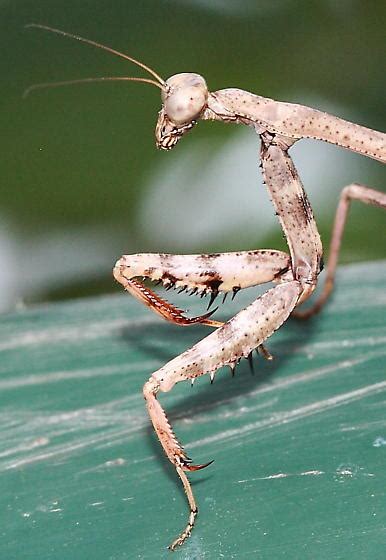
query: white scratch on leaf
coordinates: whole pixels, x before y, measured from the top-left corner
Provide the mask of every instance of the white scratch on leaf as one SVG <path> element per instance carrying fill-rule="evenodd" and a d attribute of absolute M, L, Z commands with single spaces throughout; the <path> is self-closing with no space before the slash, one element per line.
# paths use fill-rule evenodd
<path fill-rule="evenodd" d="M 277 413 L 266 419 L 247 424 L 242 427 L 224 431 L 187 444 L 192 448 L 200 446 L 217 444 L 235 439 L 239 440 L 241 435 L 243 435 L 260 430 L 274 427 L 302 419 L 312 415 L 321 413 L 339 406 L 345 405 L 351 402 L 382 391 L 386 390 L 386 381 L 368 385 L 368 386 L 319 401 L 291 410 Z"/>
<path fill-rule="evenodd" d="M 377 447 L 386 446 L 386 438 L 382 437 L 383 436 L 379 436 L 374 440 L 373 445 L 375 447 Z"/>
<path fill-rule="evenodd" d="M 149 325 L 158 321 L 155 315 L 150 315 L 139 319 L 116 319 L 108 321 L 104 319 L 97 322 L 87 324 L 87 327 L 82 324 L 69 327 L 55 328 L 51 328 L 33 332 L 29 331 L 11 335 L 0 343 L 0 351 L 20 349 L 27 346 L 60 344 L 67 342 L 83 344 L 87 340 L 91 340 L 101 338 L 105 339 L 108 334 L 116 336 L 116 331 L 126 328 L 130 325 L 131 329 Z"/>
<path fill-rule="evenodd" d="M 142 360 L 138 362 L 133 362 L 129 364 L 99 367 L 75 370 L 50 372 L 43 374 L 34 374 L 22 377 L 0 381 L 0 391 L 9 390 L 26 387 L 27 386 L 54 383 L 74 379 L 78 380 L 103 376 L 122 375 L 126 375 L 131 372 L 143 371 L 144 370 L 149 371 L 158 366 L 158 362 L 154 360 L 150 361 Z"/>
<path fill-rule="evenodd" d="M 294 473 L 277 473 L 261 477 L 256 477 L 242 480 L 238 480 L 237 483 L 248 483 L 252 481 L 267 480 L 281 479 L 290 477 L 311 476 L 318 476 L 326 474 L 325 471 L 317 470 L 309 470 L 304 472 Z"/>

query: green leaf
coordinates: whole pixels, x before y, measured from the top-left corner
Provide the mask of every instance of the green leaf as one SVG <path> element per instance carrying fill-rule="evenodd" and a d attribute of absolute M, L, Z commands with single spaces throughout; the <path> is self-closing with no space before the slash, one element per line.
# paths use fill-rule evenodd
<path fill-rule="evenodd" d="M 290 320 L 267 342 L 275 361 L 256 360 L 254 377 L 250 375 L 247 362 L 240 364 L 233 380 L 226 369 L 219 371 L 213 386 L 206 375 L 191 388 L 189 383 L 180 383 L 170 394 L 159 395 L 174 428 L 190 456 L 199 463 L 214 459 L 213 465 L 190 476 L 200 512 L 193 535 L 173 557 L 187 559 L 273 559 L 382 558 L 385 550 L 386 480 L 386 379 L 385 375 L 386 333 L 386 261 L 343 267 L 339 270 L 336 293 L 321 314 L 307 323 Z M 211 330 L 201 326 L 183 329 L 166 323 L 125 294 L 32 308 L 0 317 L 0 390 L 1 407 L 0 458 L 2 517 L 1 559 L 139 559 L 170 558 L 166 548 L 187 522 L 187 504 L 177 477 L 161 450 L 147 418 L 141 388 L 151 373 Z M 189 306 L 192 314 L 199 312 L 204 302 L 194 298 L 178 298 L 179 307 Z M 251 294 L 241 295 L 235 300 L 240 307 Z"/>

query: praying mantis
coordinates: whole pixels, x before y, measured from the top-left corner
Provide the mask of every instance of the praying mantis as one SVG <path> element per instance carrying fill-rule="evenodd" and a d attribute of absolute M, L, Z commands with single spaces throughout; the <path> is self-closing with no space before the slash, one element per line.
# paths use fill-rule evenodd
<path fill-rule="evenodd" d="M 277 101 L 234 88 L 210 92 L 203 77 L 195 73 L 181 73 L 164 80 L 152 69 L 135 59 L 106 46 L 82 37 L 40 24 L 31 24 L 27 27 L 39 28 L 95 46 L 127 60 L 144 69 L 151 77 L 101 77 L 33 85 L 27 90 L 78 83 L 119 80 L 149 83 L 161 89 L 162 106 L 159 113 L 155 133 L 157 148 L 170 151 L 183 136 L 201 120 L 218 121 L 252 127 L 260 138 L 260 165 L 265 183 L 288 245 L 288 253 L 272 249 L 196 255 L 146 254 L 123 255 L 113 269 L 114 278 L 131 294 L 163 318 L 178 325 L 186 326 L 200 323 L 215 329 L 211 334 L 151 374 L 143 389 L 143 394 L 152 424 L 167 457 L 174 467 L 184 487 L 189 507 L 189 514 L 186 526 L 168 548 L 173 550 L 182 545 L 192 532 L 198 510 L 187 473 L 205 468 L 212 462 L 194 465 L 176 436 L 158 399 L 159 393 L 170 391 L 177 382 L 188 380 L 192 383 L 199 376 L 209 374 L 212 381 L 217 370 L 223 366 L 229 366 L 233 374 L 235 366 L 243 358 L 251 359 L 251 352 L 256 349 L 267 359 L 273 358 L 263 344 L 292 315 L 305 319 L 320 311 L 332 291 L 343 232 L 351 201 L 355 200 L 386 209 L 386 194 L 363 185 L 351 184 L 343 189 L 336 213 L 324 286 L 319 296 L 307 310 L 298 309 L 314 292 L 323 264 L 321 240 L 309 201 L 288 150 L 300 139 L 309 138 L 328 142 L 382 162 L 386 162 L 386 135 L 307 106 Z M 275 285 L 224 324 L 211 318 L 216 309 L 209 311 L 218 294 L 235 294 L 241 289 L 271 282 Z M 208 312 L 198 317 L 189 317 L 142 282 L 141 278 L 161 283 L 166 287 L 210 297 Z"/>

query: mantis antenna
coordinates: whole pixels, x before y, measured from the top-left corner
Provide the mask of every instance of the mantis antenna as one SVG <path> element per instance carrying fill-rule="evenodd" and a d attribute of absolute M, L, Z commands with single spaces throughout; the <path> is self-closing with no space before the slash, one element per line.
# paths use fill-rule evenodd
<path fill-rule="evenodd" d="M 33 85 L 26 89 L 23 94 L 25 98 L 32 90 L 50 87 L 57 87 L 65 85 L 70 85 L 82 83 L 109 81 L 134 81 L 152 84 L 164 91 L 167 89 L 165 82 L 155 71 L 143 63 L 127 55 L 107 46 L 71 33 L 44 25 L 32 23 L 25 26 L 27 28 L 36 28 L 46 30 L 96 47 L 111 53 L 131 62 L 140 67 L 152 75 L 156 80 L 147 78 L 133 77 L 104 77 L 88 78 L 65 81 L 41 83 Z"/>

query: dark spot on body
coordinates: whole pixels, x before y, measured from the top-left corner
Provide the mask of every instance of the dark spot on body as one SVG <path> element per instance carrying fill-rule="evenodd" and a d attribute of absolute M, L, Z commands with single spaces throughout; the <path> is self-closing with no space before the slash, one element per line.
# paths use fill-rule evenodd
<path fill-rule="evenodd" d="M 173 275 L 167 272 L 164 272 L 162 276 L 163 281 L 164 280 L 168 280 L 171 284 L 175 284 L 178 279 Z"/>
<path fill-rule="evenodd" d="M 218 292 L 219 288 L 219 287 L 222 283 L 222 281 L 221 279 L 217 277 L 212 277 L 214 278 L 205 281 L 204 283 L 207 287 L 210 290 L 214 292 Z"/>
<path fill-rule="evenodd" d="M 144 269 L 143 274 L 145 276 L 151 276 L 154 272 L 156 270 L 155 267 L 149 267 L 146 269 Z"/>
<path fill-rule="evenodd" d="M 304 212 L 304 216 L 306 220 L 306 221 L 310 222 L 313 221 L 313 216 L 312 209 L 306 194 L 304 193 L 303 193 L 297 197 L 301 205 Z"/>
<path fill-rule="evenodd" d="M 205 270 L 199 275 L 202 276 L 207 276 L 211 278 L 215 278 L 216 276 L 218 279 L 218 273 L 216 271 L 210 270 Z"/>
<path fill-rule="evenodd" d="M 279 272 L 278 272 L 274 275 L 274 279 L 276 279 L 283 275 L 287 272 L 288 272 L 289 268 L 289 266 L 287 266 L 279 270 Z"/>

